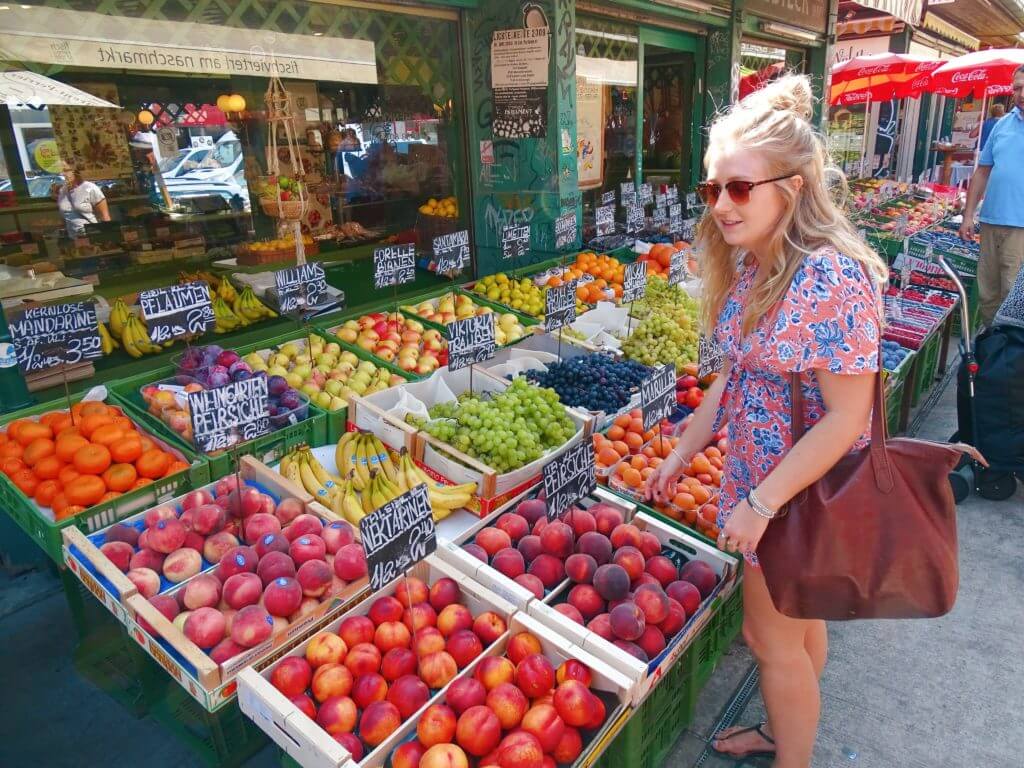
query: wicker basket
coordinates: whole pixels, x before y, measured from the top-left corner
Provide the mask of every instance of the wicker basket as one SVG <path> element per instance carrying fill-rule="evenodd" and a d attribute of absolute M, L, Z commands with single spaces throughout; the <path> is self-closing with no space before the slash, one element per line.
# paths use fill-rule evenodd
<path fill-rule="evenodd" d="M 259 199 L 262 210 L 269 216 L 292 221 L 300 221 L 305 213 L 306 203 L 304 199 L 281 200 L 276 198 L 268 198 L 262 197 Z"/>

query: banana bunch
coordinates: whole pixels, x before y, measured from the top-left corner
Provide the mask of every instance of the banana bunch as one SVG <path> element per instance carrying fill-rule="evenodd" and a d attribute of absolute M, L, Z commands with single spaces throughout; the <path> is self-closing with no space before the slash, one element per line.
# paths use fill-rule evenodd
<path fill-rule="evenodd" d="M 339 473 L 343 478 L 352 475 L 354 488 L 361 493 L 368 488 L 371 480 L 371 471 L 382 470 L 390 481 L 395 482 L 397 470 L 388 450 L 376 436 L 368 432 L 347 432 L 339 441 L 335 454 L 335 462 Z"/>
<path fill-rule="evenodd" d="M 234 313 L 223 298 L 216 294 L 212 301 L 212 306 L 215 320 L 214 333 L 224 333 L 232 331 L 244 326 L 249 325 L 249 321 L 240 317 Z"/>
<path fill-rule="evenodd" d="M 236 290 L 229 280 L 221 278 L 217 287 L 217 295 L 223 299 L 229 305 L 234 303 L 238 299 L 238 294 Z"/>
<path fill-rule="evenodd" d="M 152 342 L 145 326 L 139 318 L 133 313 L 129 313 L 121 335 L 121 342 L 126 352 L 134 358 L 139 358 L 146 354 L 154 354 L 162 351 L 162 347 Z"/>
<path fill-rule="evenodd" d="M 98 333 L 101 340 L 101 348 L 104 355 L 110 355 L 113 351 L 122 345 L 112 336 L 104 323 L 98 322 Z"/>
<path fill-rule="evenodd" d="M 246 319 L 250 322 L 254 322 L 265 317 L 270 318 L 277 317 L 277 313 L 265 306 L 255 295 L 251 286 L 245 286 L 241 293 L 237 294 L 231 305 L 232 311 L 237 317 Z"/>
<path fill-rule="evenodd" d="M 434 481 L 421 469 L 416 465 L 407 450 L 403 449 L 400 453 L 398 465 L 398 476 L 397 483 L 400 493 L 405 493 L 420 484 L 427 484 L 434 521 L 439 521 L 450 515 L 452 511 L 466 506 L 470 502 L 477 486 L 475 482 L 458 485 L 446 485 Z"/>
<path fill-rule="evenodd" d="M 316 501 L 332 509 L 341 490 L 341 479 L 330 474 L 316 458 L 309 448 L 301 448 L 285 456 L 282 460 L 279 470 L 284 477 L 300 485 L 313 496 Z"/>
<path fill-rule="evenodd" d="M 111 310 L 109 319 L 110 329 L 114 336 L 121 338 L 123 334 L 124 328 L 131 313 L 123 299 L 117 297 Z"/>
<path fill-rule="evenodd" d="M 216 287 L 222 279 L 205 270 L 200 270 L 195 272 L 188 272 L 182 271 L 178 273 L 178 284 L 185 284 L 193 282 L 203 282 L 212 287 Z"/>

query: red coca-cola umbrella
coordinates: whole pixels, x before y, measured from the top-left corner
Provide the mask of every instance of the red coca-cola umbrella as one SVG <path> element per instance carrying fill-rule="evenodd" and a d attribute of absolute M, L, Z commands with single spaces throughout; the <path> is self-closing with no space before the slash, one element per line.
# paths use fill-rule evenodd
<path fill-rule="evenodd" d="M 910 54 L 888 53 L 869 54 L 852 58 L 833 67 L 831 73 L 830 104 L 835 105 L 845 105 L 919 95 L 926 81 L 923 76 L 941 66 L 943 62 Z"/>
<path fill-rule="evenodd" d="M 968 53 L 948 61 L 932 72 L 924 90 L 942 95 L 962 98 L 970 95 L 979 98 L 1010 94 L 1012 90 L 1011 83 L 1014 70 L 1024 64 L 1024 49 L 990 49 Z"/>

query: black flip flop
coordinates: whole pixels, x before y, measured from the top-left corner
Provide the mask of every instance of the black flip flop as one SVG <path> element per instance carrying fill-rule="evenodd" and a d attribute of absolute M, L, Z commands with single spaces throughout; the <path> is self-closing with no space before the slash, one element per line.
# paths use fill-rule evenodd
<path fill-rule="evenodd" d="M 776 755 L 775 751 L 754 751 L 741 754 L 736 754 L 724 752 L 717 749 L 713 746 L 713 741 L 726 741 L 737 736 L 754 731 L 769 743 L 775 745 L 774 739 L 764 732 L 763 728 L 766 724 L 766 721 L 753 726 L 744 728 L 734 732 L 723 738 L 713 737 L 709 744 L 714 752 L 720 756 L 738 763 L 741 763 L 749 759 L 758 758 L 774 758 Z"/>

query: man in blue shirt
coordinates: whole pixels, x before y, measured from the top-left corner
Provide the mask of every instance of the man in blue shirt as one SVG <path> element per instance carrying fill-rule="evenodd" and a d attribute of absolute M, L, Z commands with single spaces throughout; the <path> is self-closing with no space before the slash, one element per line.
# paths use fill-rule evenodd
<path fill-rule="evenodd" d="M 979 201 L 985 197 L 981 210 L 981 247 L 977 277 L 982 322 L 990 324 L 1024 263 L 1024 64 L 1014 72 L 1012 83 L 1012 110 L 995 124 L 982 151 L 969 188 L 960 235 L 965 240 L 974 240 L 974 219 Z"/>

